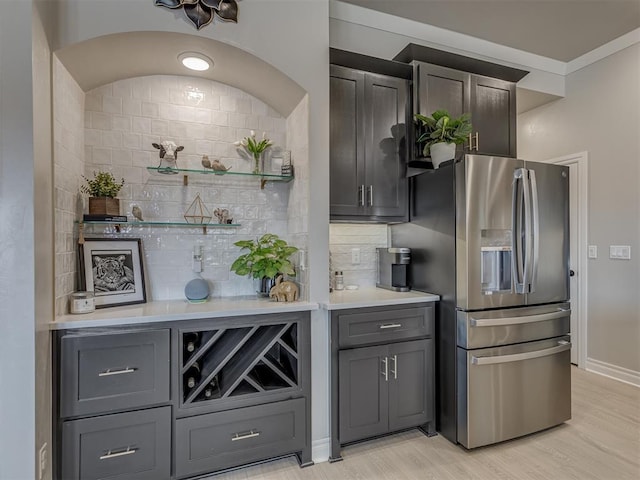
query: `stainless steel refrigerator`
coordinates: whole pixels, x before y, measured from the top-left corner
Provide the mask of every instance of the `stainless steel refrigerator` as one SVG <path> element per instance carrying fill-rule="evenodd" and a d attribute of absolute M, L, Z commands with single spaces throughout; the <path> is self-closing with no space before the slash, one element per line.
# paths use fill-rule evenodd
<path fill-rule="evenodd" d="M 571 417 L 569 270 L 568 266 L 569 234 L 568 168 L 561 166 L 530 162 L 511 158 L 467 155 L 457 162 L 412 178 L 410 222 L 391 226 L 391 244 L 412 248 L 412 259 L 409 281 L 412 288 L 441 295 L 436 318 L 437 362 L 437 430 L 450 440 L 472 448 L 521 436 L 560 424 Z"/>

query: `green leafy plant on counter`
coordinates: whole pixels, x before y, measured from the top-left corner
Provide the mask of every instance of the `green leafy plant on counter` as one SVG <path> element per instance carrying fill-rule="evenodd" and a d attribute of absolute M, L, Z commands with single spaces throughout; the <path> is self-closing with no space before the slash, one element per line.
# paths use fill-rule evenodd
<path fill-rule="evenodd" d="M 414 115 L 418 129 L 418 134 L 417 143 L 422 144 L 423 154 L 426 158 L 430 153 L 430 147 L 434 144 L 443 142 L 446 143 L 463 144 L 467 139 L 472 130 L 471 118 L 470 114 L 466 113 L 457 118 L 452 118 L 446 110 L 437 110 L 430 116 L 419 114 Z"/>
<path fill-rule="evenodd" d="M 81 192 L 89 195 L 93 197 L 106 197 L 115 198 L 116 196 L 124 185 L 124 178 L 122 178 L 120 182 L 117 182 L 114 177 L 110 172 L 94 172 L 94 178 L 90 179 L 82 175 L 86 183 L 80 187 Z"/>
<path fill-rule="evenodd" d="M 241 240 L 233 244 L 249 251 L 241 255 L 235 260 L 231 266 L 231 271 L 241 276 L 247 275 L 255 279 L 266 278 L 274 278 L 278 273 L 294 276 L 295 271 L 291 262 L 289 259 L 292 254 L 298 251 L 297 247 L 288 245 L 286 241 L 279 238 L 277 235 L 268 233 L 256 240 Z"/>

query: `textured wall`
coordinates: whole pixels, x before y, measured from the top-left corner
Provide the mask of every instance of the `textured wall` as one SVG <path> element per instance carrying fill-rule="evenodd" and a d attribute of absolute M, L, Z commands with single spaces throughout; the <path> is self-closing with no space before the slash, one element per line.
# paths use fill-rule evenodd
<path fill-rule="evenodd" d="M 377 265 L 376 248 L 387 248 L 387 225 L 369 224 L 330 224 L 330 270 L 332 274 L 338 270 L 343 271 L 345 285 L 355 284 L 361 287 L 375 286 L 377 273 Z M 351 254 L 352 248 L 360 248 L 360 264 L 351 264 Z"/>
<path fill-rule="evenodd" d="M 233 87 L 209 80 L 174 76 L 150 76 L 118 81 L 88 92 L 86 96 L 85 129 L 85 174 L 90 177 L 98 169 L 111 171 L 116 178 L 124 177 L 126 184 L 120 193 L 121 213 L 132 220 L 131 211 L 133 205 L 139 205 L 146 221 L 184 221 L 183 216 L 198 193 L 211 214 L 216 208 L 227 208 L 239 228 L 208 228 L 206 236 L 198 228 L 127 227 L 122 236 L 139 237 L 143 239 L 147 286 L 152 300 L 183 299 L 184 284 L 195 277 L 191 260 L 194 244 L 202 245 L 204 254 L 204 268 L 201 276 L 210 282 L 213 297 L 254 294 L 253 281 L 237 276 L 228 269 L 241 250 L 232 244 L 239 239 L 253 238 L 268 232 L 286 237 L 288 232 L 287 214 L 290 184 L 269 182 L 262 191 L 257 177 L 219 176 L 189 176 L 189 187 L 182 186 L 182 175 L 153 175 L 145 167 L 159 165 L 159 152 L 151 145 L 168 139 L 185 148 L 178 155 L 178 168 L 201 169 L 202 155 L 208 155 L 210 160 L 218 159 L 235 172 L 252 172 L 254 162 L 233 144 L 255 130 L 259 138 L 265 131 L 276 147 L 283 148 L 287 141 L 287 121 L 261 101 Z M 293 162 L 300 163 L 296 172 L 305 173 L 306 153 L 303 149 Z M 113 227 L 94 228 L 94 233 L 109 236 Z M 298 234 L 306 229 L 306 225 L 297 225 Z M 302 130 L 305 138 L 296 143 L 306 144 L 306 131 Z M 297 188 L 307 179 L 296 179 Z M 306 236 L 296 240 L 305 241 Z"/>
<path fill-rule="evenodd" d="M 68 312 L 68 295 L 77 289 L 77 246 L 74 236 L 74 223 L 79 217 L 79 189 L 84 171 L 84 110 L 85 94 L 59 60 L 54 55 L 53 60 L 53 102 L 54 170 L 55 260 L 55 314 L 60 315 Z"/>

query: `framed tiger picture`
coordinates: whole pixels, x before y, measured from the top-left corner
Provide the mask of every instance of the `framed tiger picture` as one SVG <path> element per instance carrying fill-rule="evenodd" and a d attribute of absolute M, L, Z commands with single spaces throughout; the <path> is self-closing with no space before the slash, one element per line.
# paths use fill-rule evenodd
<path fill-rule="evenodd" d="M 94 292 L 95 304 L 96 308 L 110 307 L 142 303 L 146 303 L 146 295 L 142 257 L 141 239 L 85 238 L 84 243 L 80 245 L 81 280 L 84 290 Z"/>

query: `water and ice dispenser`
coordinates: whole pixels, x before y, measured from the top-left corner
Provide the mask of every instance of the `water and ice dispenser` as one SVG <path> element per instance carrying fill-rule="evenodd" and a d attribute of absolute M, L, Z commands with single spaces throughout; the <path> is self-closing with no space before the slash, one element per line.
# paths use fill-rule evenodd
<path fill-rule="evenodd" d="M 512 278 L 511 274 L 512 262 L 512 230 L 490 229 L 481 230 L 481 277 L 482 293 L 486 295 L 490 295 L 494 293 L 509 292 L 512 290 Z"/>

